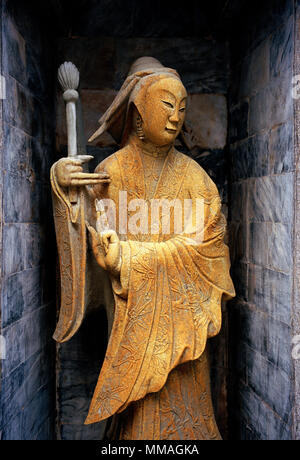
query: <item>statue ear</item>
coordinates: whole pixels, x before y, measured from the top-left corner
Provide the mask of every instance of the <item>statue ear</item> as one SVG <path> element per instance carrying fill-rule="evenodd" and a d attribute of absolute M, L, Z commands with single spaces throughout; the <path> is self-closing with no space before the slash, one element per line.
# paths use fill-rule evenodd
<path fill-rule="evenodd" d="M 143 130 L 143 120 L 141 115 L 138 109 L 134 103 L 132 103 L 133 108 L 132 111 L 132 118 L 133 128 L 134 128 L 136 133 L 141 140 L 143 140 L 145 137 Z"/>
<path fill-rule="evenodd" d="M 122 138 L 120 146 L 123 147 L 126 143 L 131 133 L 135 132 L 141 139 L 144 138 L 139 136 L 143 136 L 142 129 L 142 122 L 143 124 L 142 118 L 138 109 L 133 101 L 132 100 L 129 104 L 127 111 L 126 117 L 126 121 L 124 125 L 124 129 L 122 134 Z"/>
<path fill-rule="evenodd" d="M 131 109 L 133 124 L 135 123 L 135 119 L 139 118 L 142 122 L 143 121 L 142 118 L 141 114 L 135 103 L 135 102 L 132 101 L 131 104 Z"/>

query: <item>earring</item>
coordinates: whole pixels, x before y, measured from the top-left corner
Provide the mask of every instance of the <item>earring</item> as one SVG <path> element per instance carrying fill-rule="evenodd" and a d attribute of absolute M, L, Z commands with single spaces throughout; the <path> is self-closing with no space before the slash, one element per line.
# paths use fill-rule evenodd
<path fill-rule="evenodd" d="M 139 139 L 144 140 L 145 138 L 145 136 L 143 130 L 142 123 L 142 119 L 140 115 L 138 114 L 136 118 L 136 128 L 137 134 L 139 138 Z"/>

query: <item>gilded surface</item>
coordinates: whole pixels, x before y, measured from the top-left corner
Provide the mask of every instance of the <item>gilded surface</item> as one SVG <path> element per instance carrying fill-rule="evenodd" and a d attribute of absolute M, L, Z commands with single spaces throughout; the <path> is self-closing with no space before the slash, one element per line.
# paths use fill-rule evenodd
<path fill-rule="evenodd" d="M 91 286 L 91 271 L 86 255 L 86 231 L 89 235 L 89 246 L 99 266 L 99 285 L 104 284 L 103 270 L 109 274 L 114 303 L 109 343 L 85 423 L 93 423 L 113 416 L 109 434 L 114 439 L 221 439 L 215 422 L 210 393 L 209 368 L 205 349 L 207 340 L 219 332 L 221 325 L 221 296 L 233 297 L 234 290 L 229 274 L 229 253 L 224 241 L 226 223 L 221 211 L 220 197 L 215 185 L 201 167 L 190 158 L 175 149 L 174 142 L 183 127 L 186 98 L 186 92 L 176 72 L 165 68 L 155 60 L 145 58 L 137 61 L 115 101 L 100 121 L 102 126 L 96 135 L 108 128 L 123 147 L 98 165 L 94 174 L 84 174 L 79 162 L 64 158 L 54 165 L 51 172 L 55 221 L 60 264 L 62 298 L 59 322 L 54 336 L 57 341 L 67 340 L 78 330 L 91 295 L 93 303 L 97 304 L 97 297 Z M 99 216 L 96 211 L 97 200 L 113 202 L 117 218 L 114 227 L 95 230 Z M 175 203 L 190 203 L 190 220 L 181 232 L 176 229 L 183 215 L 183 209 L 171 205 Z M 162 209 L 154 223 L 152 205 L 162 199 L 172 206 Z M 78 190 L 78 201 L 74 206 L 68 198 L 68 187 L 76 183 Z M 201 224 L 197 224 L 198 206 L 201 202 Z M 108 318 L 112 317 L 112 306 L 107 302 Z M 137 206 L 131 206 L 134 201 L 145 212 L 137 214 Z M 126 195 L 126 207 L 123 199 Z"/>

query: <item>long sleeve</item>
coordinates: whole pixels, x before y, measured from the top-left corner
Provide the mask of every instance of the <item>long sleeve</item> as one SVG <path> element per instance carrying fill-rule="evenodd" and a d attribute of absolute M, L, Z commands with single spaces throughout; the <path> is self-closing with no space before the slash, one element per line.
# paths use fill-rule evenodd
<path fill-rule="evenodd" d="M 60 291 L 61 303 L 58 323 L 53 336 L 56 341 L 61 342 L 67 341 L 71 338 L 81 325 L 84 316 L 86 305 L 85 299 L 86 265 L 86 240 L 85 217 L 85 197 L 82 191 L 78 192 L 77 201 L 75 206 L 71 204 L 66 193 L 57 183 L 55 173 L 55 164 L 51 169 L 51 180 L 53 204 L 53 210 L 59 261 L 61 287 Z"/>
<path fill-rule="evenodd" d="M 179 364 L 199 358 L 205 349 L 207 338 L 218 333 L 221 325 L 221 299 L 224 292 L 229 298 L 235 294 L 229 274 L 229 259 L 228 248 L 224 243 L 225 221 L 221 213 L 219 196 L 215 195 L 205 203 L 204 218 L 204 227 L 201 240 L 195 239 L 195 234 L 175 236 L 166 241 L 154 242 L 126 241 L 122 243 L 122 250 L 126 255 L 122 263 L 122 270 L 123 289 L 127 283 L 128 295 L 126 304 L 119 305 L 116 298 L 116 313 L 117 321 L 113 327 L 114 353 L 108 352 L 99 379 L 86 423 L 92 423 L 108 417 L 114 413 L 123 411 L 129 403 L 143 398 L 146 394 L 159 391 L 164 385 L 170 372 Z"/>

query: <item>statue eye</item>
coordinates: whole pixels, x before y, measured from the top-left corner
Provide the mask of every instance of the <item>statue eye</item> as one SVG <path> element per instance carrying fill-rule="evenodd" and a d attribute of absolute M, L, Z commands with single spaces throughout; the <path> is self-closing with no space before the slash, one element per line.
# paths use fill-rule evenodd
<path fill-rule="evenodd" d="M 167 106 L 171 108 L 174 108 L 173 104 L 170 103 L 170 102 L 162 100 L 163 103 Z"/>
<path fill-rule="evenodd" d="M 185 111 L 185 107 L 183 107 L 179 109 L 180 112 L 184 112 Z"/>

